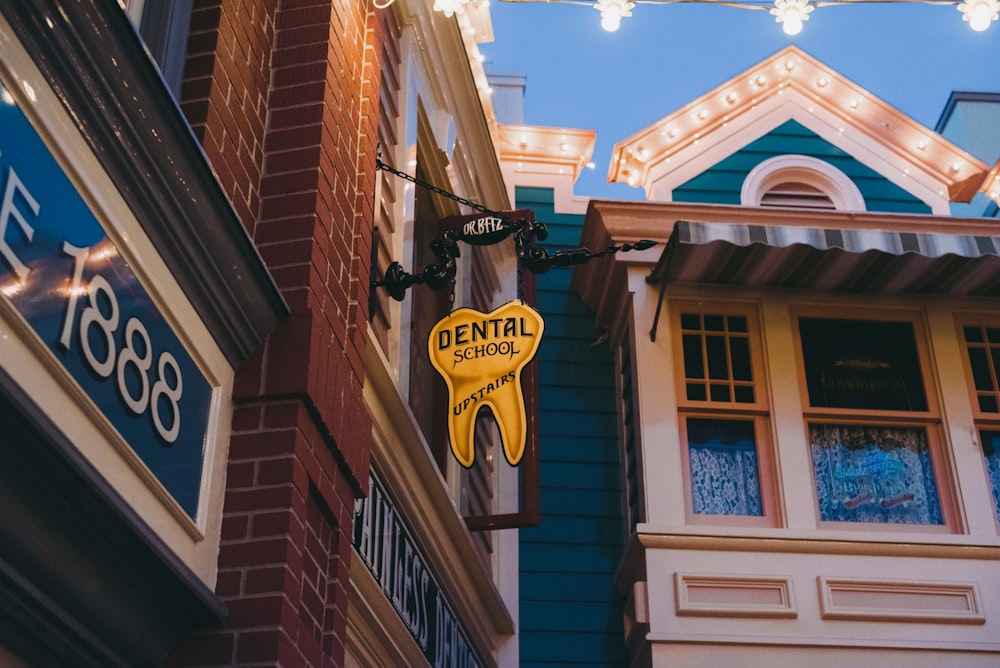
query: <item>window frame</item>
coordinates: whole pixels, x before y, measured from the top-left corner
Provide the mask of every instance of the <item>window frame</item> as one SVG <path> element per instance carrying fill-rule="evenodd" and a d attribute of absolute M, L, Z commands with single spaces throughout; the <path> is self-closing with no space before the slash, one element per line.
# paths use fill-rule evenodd
<path fill-rule="evenodd" d="M 135 26 L 153 60 L 158 66 L 164 81 L 175 97 L 179 99 L 187 53 L 187 45 L 193 8 L 194 0 L 119 0 L 119 5 Z"/>
<path fill-rule="evenodd" d="M 957 335 L 960 347 L 973 423 L 973 440 L 979 448 L 985 481 L 993 500 L 994 519 L 998 532 L 1000 532 L 1000 496 L 993 488 L 982 437 L 982 431 L 1000 431 L 1000 411 L 994 413 L 981 410 L 979 399 L 980 391 L 976 388 L 975 377 L 969 353 L 969 346 L 965 334 L 965 328 L 971 326 L 1000 329 L 1000 318 L 994 314 L 967 312 L 956 312 L 954 316 Z M 1000 365 L 991 364 L 991 374 L 994 385 L 994 394 L 1000 402 Z"/>
<path fill-rule="evenodd" d="M 830 316 L 829 305 L 791 306 L 790 313 L 801 402 L 804 442 L 809 450 L 808 457 L 817 527 L 821 529 L 923 533 L 960 533 L 962 529 L 959 519 L 956 484 L 949 452 L 941 405 L 930 350 L 929 333 L 923 321 L 923 311 L 918 309 L 887 309 L 872 305 L 853 307 L 839 305 L 835 317 Z M 926 434 L 942 518 L 942 524 L 924 524 L 822 520 L 810 432 L 812 424 L 851 425 L 881 427 L 922 427 Z M 923 410 L 870 409 L 812 406 L 810 402 L 800 324 L 802 318 L 883 322 L 905 322 L 911 324 L 927 409 Z"/>
<path fill-rule="evenodd" d="M 759 307 L 758 302 L 724 301 L 705 301 L 694 299 L 678 299 L 670 304 L 670 325 L 672 334 L 677 337 L 677 345 L 672 346 L 677 404 L 677 419 L 684 490 L 685 517 L 688 524 L 695 525 L 774 528 L 780 526 L 778 507 L 779 495 L 775 465 L 774 438 L 770 416 L 769 390 Z M 760 516 L 698 514 L 694 513 L 690 458 L 687 435 L 687 418 L 753 421 L 762 512 Z M 742 316 L 746 318 L 752 383 L 754 388 L 754 401 L 746 403 L 688 399 L 685 366 L 681 317 L 684 313 L 695 313 L 702 315 Z"/>

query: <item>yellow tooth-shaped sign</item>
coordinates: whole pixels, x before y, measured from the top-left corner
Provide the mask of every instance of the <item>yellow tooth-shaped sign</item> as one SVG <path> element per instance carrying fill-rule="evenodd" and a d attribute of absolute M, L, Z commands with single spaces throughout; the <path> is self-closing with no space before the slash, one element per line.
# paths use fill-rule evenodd
<path fill-rule="evenodd" d="M 512 466 L 517 466 L 523 454 L 527 435 L 526 413 L 520 375 L 523 368 L 536 354 L 544 328 L 542 317 L 533 309 L 519 300 L 508 303 L 487 314 L 470 308 L 460 308 L 439 321 L 431 330 L 428 341 L 429 359 L 447 383 L 450 406 L 448 424 L 451 446 L 454 456 L 465 467 L 471 467 L 474 460 L 474 436 L 476 416 L 482 407 L 490 405 L 499 429 L 506 458 Z"/>

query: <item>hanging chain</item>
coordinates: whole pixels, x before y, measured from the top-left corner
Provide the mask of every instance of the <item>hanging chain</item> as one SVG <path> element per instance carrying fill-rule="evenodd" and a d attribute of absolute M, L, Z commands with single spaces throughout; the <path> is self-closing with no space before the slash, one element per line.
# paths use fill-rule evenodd
<path fill-rule="evenodd" d="M 503 214 L 490 209 L 480 204 L 457 195 L 427 182 L 421 180 L 412 175 L 398 170 L 382 162 L 380 158 L 376 158 L 376 168 L 390 173 L 405 180 L 409 181 L 422 188 L 467 206 L 477 211 L 503 218 Z"/>

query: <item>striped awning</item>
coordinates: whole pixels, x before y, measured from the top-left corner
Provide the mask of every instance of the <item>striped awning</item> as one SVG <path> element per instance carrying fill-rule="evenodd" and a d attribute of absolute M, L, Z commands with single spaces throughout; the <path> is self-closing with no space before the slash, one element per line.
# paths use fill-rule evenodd
<path fill-rule="evenodd" d="M 1000 296 L 1000 236 L 894 231 L 867 229 L 847 229 L 712 222 L 677 221 L 666 247 L 649 279 L 653 283 L 669 282 L 886 294 L 924 294 L 966 296 Z"/>

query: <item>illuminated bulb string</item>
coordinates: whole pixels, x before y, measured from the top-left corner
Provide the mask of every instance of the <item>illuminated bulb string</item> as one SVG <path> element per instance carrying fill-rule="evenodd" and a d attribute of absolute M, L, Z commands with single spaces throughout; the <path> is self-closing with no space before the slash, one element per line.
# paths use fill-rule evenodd
<path fill-rule="evenodd" d="M 787 35 L 796 35 L 802 30 L 803 22 L 809 19 L 809 15 L 815 8 L 839 5 L 858 5 L 862 0 L 828 0 L 811 3 L 807 0 L 776 0 L 772 3 L 765 0 L 621 0 L 502 0 L 506 2 L 536 2 L 572 4 L 592 7 L 601 13 L 601 26 L 608 32 L 618 31 L 623 18 L 630 17 L 636 4 L 658 4 L 663 5 L 692 2 L 745 9 L 770 11 Z M 983 31 L 1000 18 L 1000 0 L 863 0 L 866 2 L 897 3 L 914 3 L 955 6 L 962 14 L 962 18 L 974 31 Z M 434 0 L 433 9 L 449 18 L 464 13 L 467 5 L 488 5 L 488 0 Z M 396 0 L 373 0 L 374 6 L 379 9 L 389 8 Z"/>
<path fill-rule="evenodd" d="M 630 17 L 637 4 L 656 5 L 666 5 L 691 2 L 745 9 L 769 11 L 787 34 L 793 35 L 801 31 L 804 22 L 815 8 L 840 5 L 858 5 L 862 0 L 829 0 L 814 2 L 806 0 L 602 0 L 502 0 L 506 2 L 557 2 L 592 7 L 601 13 L 601 26 L 607 31 L 612 32 L 619 29 L 623 18 Z M 960 11 L 973 30 L 983 31 L 1000 18 L 1000 0 L 863 0 L 866 2 L 897 3 L 913 3 L 954 6 Z M 438 4 L 472 3 L 478 0 L 436 0 L 435 10 Z"/>

